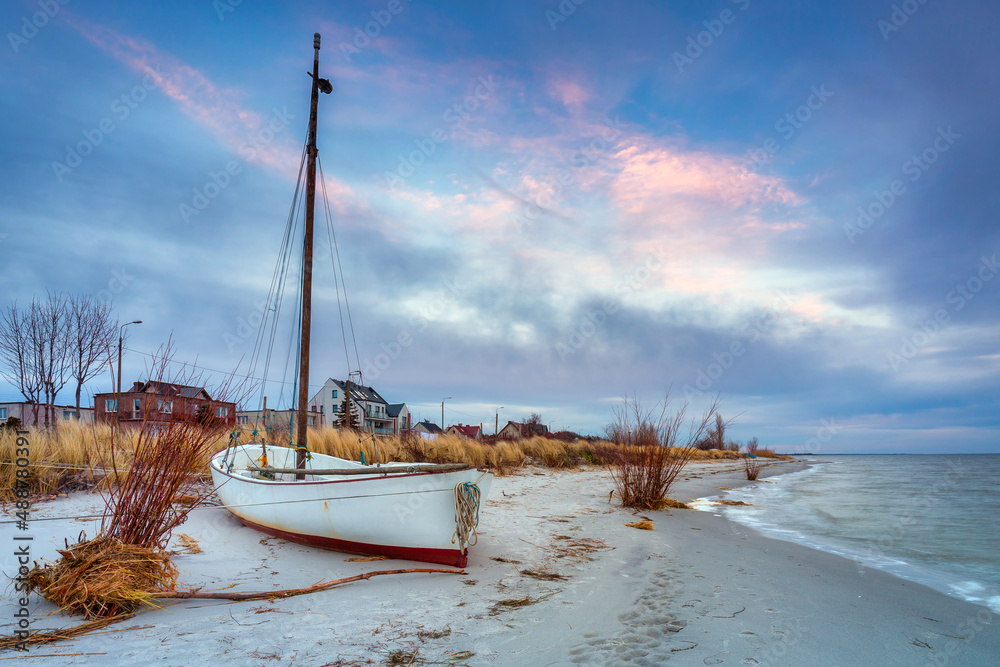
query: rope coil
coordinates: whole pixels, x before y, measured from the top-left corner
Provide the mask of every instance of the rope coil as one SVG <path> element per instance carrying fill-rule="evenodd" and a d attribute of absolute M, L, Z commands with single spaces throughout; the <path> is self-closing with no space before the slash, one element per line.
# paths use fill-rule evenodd
<path fill-rule="evenodd" d="M 476 531 L 479 521 L 479 513 L 481 492 L 478 486 L 471 482 L 457 483 L 454 489 L 456 530 L 452 539 L 452 544 L 458 542 L 459 549 L 464 551 L 469 546 L 473 546 L 477 543 L 478 535 Z"/>

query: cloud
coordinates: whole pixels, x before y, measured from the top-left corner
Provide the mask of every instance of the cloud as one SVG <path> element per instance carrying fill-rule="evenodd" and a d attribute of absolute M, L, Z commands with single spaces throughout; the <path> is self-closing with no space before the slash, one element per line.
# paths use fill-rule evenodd
<path fill-rule="evenodd" d="M 273 140 L 276 133 L 287 129 L 289 124 L 304 125 L 304 119 L 299 119 L 284 109 L 276 109 L 263 114 L 242 104 L 245 94 L 241 89 L 220 87 L 203 71 L 189 65 L 146 39 L 122 34 L 113 29 L 74 15 L 68 15 L 65 21 L 86 39 L 110 55 L 120 63 L 151 78 L 159 89 L 177 104 L 182 112 L 207 130 L 228 150 L 243 159 L 251 159 L 283 177 L 292 178 L 297 174 L 301 156 L 299 147 L 292 148 L 290 142 Z M 348 205 L 357 203 L 352 189 L 338 179 L 327 177 L 327 188 L 338 211 L 345 212 Z"/>

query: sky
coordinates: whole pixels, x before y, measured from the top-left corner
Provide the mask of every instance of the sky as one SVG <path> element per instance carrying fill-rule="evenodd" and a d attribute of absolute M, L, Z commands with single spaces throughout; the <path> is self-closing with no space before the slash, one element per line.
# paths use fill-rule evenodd
<path fill-rule="evenodd" d="M 345 353 L 326 226 L 317 231 L 311 385 L 356 370 L 390 402 L 406 402 L 416 418 L 438 422 L 444 396 L 447 424 L 517 420 L 537 411 L 552 429 L 600 434 L 625 394 L 652 407 L 669 392 L 671 408 L 696 416 L 718 395 L 733 437 L 800 453 L 1000 452 L 1000 233 L 997 226 L 1000 87 L 999 5 L 988 2 L 765 3 L 752 0 L 682 3 L 575 0 L 500 3 L 191 1 L 152 3 L 13 0 L 1 8 L 0 280 L 4 305 L 54 291 L 110 299 L 121 322 L 135 319 L 123 357 L 125 384 L 143 377 L 153 352 L 172 338 L 176 360 L 197 367 L 210 387 L 228 372 L 260 375 L 248 365 L 293 196 L 307 125 L 314 31 L 323 34 L 319 68 L 335 90 L 319 99 L 318 146 L 357 344 Z M 288 399 L 283 361 L 269 370 L 269 407 Z M 85 396 L 112 389 L 107 373 L 86 385 Z M 19 400 L 16 388 L 0 382 L 0 400 Z M 279 340 L 275 358 L 287 359 L 288 340 Z"/>

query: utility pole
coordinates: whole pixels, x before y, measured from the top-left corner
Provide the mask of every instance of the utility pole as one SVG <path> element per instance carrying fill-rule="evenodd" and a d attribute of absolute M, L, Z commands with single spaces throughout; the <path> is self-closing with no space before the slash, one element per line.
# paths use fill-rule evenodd
<path fill-rule="evenodd" d="M 452 399 L 452 397 L 443 397 L 441 404 L 441 428 L 443 433 L 445 431 L 444 418 L 444 401 Z"/>
<path fill-rule="evenodd" d="M 504 408 L 504 406 L 500 406 L 496 411 L 495 418 L 495 436 L 499 435 L 498 434 L 498 418 L 499 410 Z"/>
<path fill-rule="evenodd" d="M 141 320 L 136 320 L 120 325 L 120 331 L 118 349 L 117 380 L 117 388 L 115 402 L 115 419 L 114 423 L 117 428 L 120 421 L 121 404 L 120 406 L 121 389 L 122 359 L 123 337 L 124 328 L 132 324 L 142 324 Z"/>

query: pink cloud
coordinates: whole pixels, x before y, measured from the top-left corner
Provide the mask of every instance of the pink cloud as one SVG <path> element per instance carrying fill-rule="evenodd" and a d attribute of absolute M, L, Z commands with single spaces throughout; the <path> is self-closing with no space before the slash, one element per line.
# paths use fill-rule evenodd
<path fill-rule="evenodd" d="M 550 82 L 548 89 L 548 94 L 568 108 L 573 109 L 581 109 L 585 103 L 591 99 L 591 94 L 577 82 L 563 79 L 556 79 Z"/>
<path fill-rule="evenodd" d="M 242 91 L 234 88 L 220 88 L 202 71 L 189 65 L 145 39 L 124 35 L 112 29 L 69 14 L 66 22 L 85 38 L 124 65 L 152 79 L 159 90 L 175 102 L 180 110 L 215 136 L 222 145 L 243 159 L 248 159 L 247 139 L 253 136 L 257 141 L 253 147 L 254 161 L 286 177 L 294 178 L 297 173 L 301 155 L 299 142 L 292 140 L 305 124 L 305 119 L 284 117 L 282 113 L 261 113 L 241 105 Z M 343 211 L 347 200 L 354 199 L 349 187 L 333 178 L 327 177 L 327 187 L 338 210 Z"/>
<path fill-rule="evenodd" d="M 624 211 L 634 212 L 648 208 L 650 201 L 666 198 L 689 197 L 725 208 L 734 209 L 741 206 L 771 203 L 798 205 L 803 200 L 778 178 L 743 171 L 739 161 L 730 156 L 704 151 L 688 150 L 675 146 L 657 145 L 649 140 L 640 138 L 616 152 L 615 159 L 619 166 L 619 172 L 612 192 Z"/>

